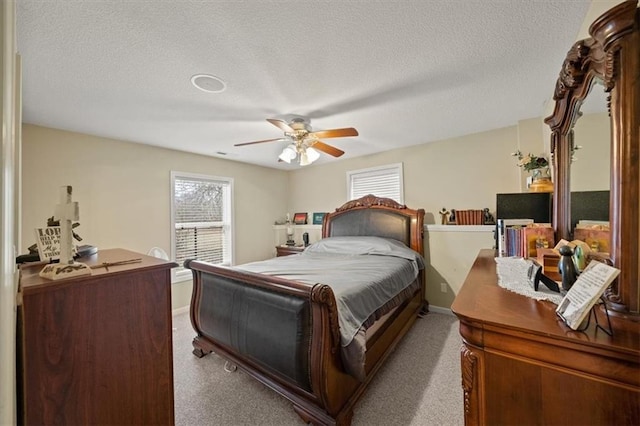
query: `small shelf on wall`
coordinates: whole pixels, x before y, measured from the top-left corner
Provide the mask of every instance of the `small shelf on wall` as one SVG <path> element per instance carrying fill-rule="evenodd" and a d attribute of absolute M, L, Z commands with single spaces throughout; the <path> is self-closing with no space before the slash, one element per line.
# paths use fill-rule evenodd
<path fill-rule="evenodd" d="M 496 224 L 480 225 L 452 225 L 430 224 L 425 224 L 424 227 L 426 231 L 431 232 L 494 232 Z"/>
<path fill-rule="evenodd" d="M 318 229 L 318 230 L 322 229 L 322 225 L 316 225 L 310 224 L 298 225 L 294 224 L 288 225 L 285 224 L 281 225 L 273 225 L 273 229 L 276 230 L 286 230 L 287 226 L 291 226 L 295 229 L 305 229 L 309 230 L 314 229 Z"/>
<path fill-rule="evenodd" d="M 484 225 L 451 225 L 429 224 L 423 225 L 426 231 L 443 232 L 492 232 L 495 228 L 496 224 Z M 298 230 L 321 230 L 323 225 L 304 224 L 306 225 L 293 225 L 292 223 L 291 227 Z M 287 225 L 273 225 L 273 230 L 286 230 Z"/>

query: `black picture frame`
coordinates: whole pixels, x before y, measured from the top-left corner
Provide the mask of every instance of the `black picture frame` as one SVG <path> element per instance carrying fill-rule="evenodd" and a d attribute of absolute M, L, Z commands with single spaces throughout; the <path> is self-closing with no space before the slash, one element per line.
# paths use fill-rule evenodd
<path fill-rule="evenodd" d="M 295 213 L 293 219 L 293 223 L 297 225 L 302 225 L 307 224 L 307 214 L 306 212 L 304 213 Z"/>
<path fill-rule="evenodd" d="M 325 212 L 314 212 L 312 218 L 312 224 L 315 225 L 322 225 L 324 217 L 327 213 Z"/>

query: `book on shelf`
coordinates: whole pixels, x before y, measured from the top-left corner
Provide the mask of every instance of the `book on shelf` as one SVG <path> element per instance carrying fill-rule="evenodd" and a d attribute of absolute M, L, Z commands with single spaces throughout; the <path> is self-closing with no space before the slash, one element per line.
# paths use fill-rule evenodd
<path fill-rule="evenodd" d="M 513 235 L 509 238 L 508 234 L 512 234 L 511 229 L 515 227 L 519 228 L 523 226 L 534 222 L 533 219 L 522 218 L 524 219 L 497 219 L 497 244 L 499 256 L 514 256 L 510 254 L 513 249 Z"/>
<path fill-rule="evenodd" d="M 596 227 L 598 226 L 609 229 L 609 221 L 599 220 L 592 220 L 580 219 L 576 225 L 577 228 L 592 227 Z"/>
<path fill-rule="evenodd" d="M 455 221 L 456 225 L 482 225 L 484 221 L 484 214 L 483 210 L 455 210 Z"/>
<path fill-rule="evenodd" d="M 554 243 L 554 233 L 553 229 L 549 223 L 534 223 L 532 219 L 498 219 L 497 230 L 498 250 L 500 256 L 536 257 L 538 248 L 546 248 L 553 247 Z"/>
<path fill-rule="evenodd" d="M 584 241 L 593 252 L 610 253 L 610 230 L 608 222 L 598 224 L 594 224 L 592 220 L 588 222 L 579 222 L 574 230 L 574 239 Z"/>
<path fill-rule="evenodd" d="M 547 223 L 542 224 L 534 223 L 526 226 L 523 231 L 524 233 L 524 241 L 525 245 L 524 250 L 523 257 L 537 257 L 537 250 L 541 248 L 549 248 L 554 246 L 555 234 L 552 226 Z"/>

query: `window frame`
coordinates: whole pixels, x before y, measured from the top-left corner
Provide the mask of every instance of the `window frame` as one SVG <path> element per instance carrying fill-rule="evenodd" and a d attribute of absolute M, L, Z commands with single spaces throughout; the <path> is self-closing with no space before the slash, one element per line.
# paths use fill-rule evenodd
<path fill-rule="evenodd" d="M 396 176 L 399 178 L 399 186 L 398 190 L 399 196 L 398 200 L 393 199 L 400 204 L 404 204 L 404 189 L 403 162 L 395 163 L 362 169 L 347 171 L 346 181 L 347 179 L 347 196 L 348 200 L 353 200 L 369 194 L 364 194 L 354 197 L 353 194 L 353 182 L 354 178 L 369 176 L 374 175 L 377 173 L 382 174 L 386 171 L 395 171 Z M 377 196 L 384 197 L 384 195 L 379 195 L 372 193 Z"/>
<path fill-rule="evenodd" d="M 223 194 L 223 204 L 222 209 L 223 221 L 214 223 L 221 224 L 227 234 L 226 239 L 226 246 L 223 250 L 224 261 L 221 265 L 229 266 L 234 264 L 234 249 L 235 231 L 233 217 L 234 178 L 226 177 L 175 171 L 171 171 L 170 187 L 171 201 L 170 225 L 171 245 L 171 258 L 175 263 L 176 259 L 176 212 L 175 197 L 176 181 L 183 180 L 200 180 L 204 182 L 222 184 L 227 187 Z M 187 281 L 193 278 L 190 270 L 186 269 L 181 264 L 172 269 L 172 283 Z M 214 222 L 183 222 L 196 225 L 205 223 L 209 224 Z"/>

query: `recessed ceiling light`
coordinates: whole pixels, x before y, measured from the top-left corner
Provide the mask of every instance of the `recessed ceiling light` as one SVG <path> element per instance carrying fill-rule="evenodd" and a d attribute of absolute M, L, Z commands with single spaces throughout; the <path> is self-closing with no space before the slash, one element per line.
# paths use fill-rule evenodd
<path fill-rule="evenodd" d="M 205 92 L 212 93 L 223 93 L 226 89 L 226 83 L 221 79 L 215 76 L 207 74 L 196 74 L 191 77 L 191 83 L 197 88 Z"/>

